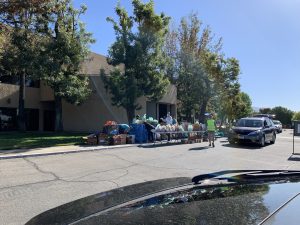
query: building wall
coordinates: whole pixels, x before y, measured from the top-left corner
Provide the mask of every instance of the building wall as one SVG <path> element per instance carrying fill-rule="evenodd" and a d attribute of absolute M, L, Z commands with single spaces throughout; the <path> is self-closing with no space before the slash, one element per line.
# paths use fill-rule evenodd
<path fill-rule="evenodd" d="M 19 95 L 19 86 L 17 85 L 8 84 L 0 83 L 0 107 L 7 108 L 17 109 L 18 107 Z M 40 89 L 38 88 L 25 87 L 25 109 L 37 109 L 39 113 L 39 118 L 37 118 L 39 125 L 39 130 L 43 130 L 43 105 L 40 101 Z M 35 114 L 33 118 L 36 118 Z"/>
<path fill-rule="evenodd" d="M 67 131 L 98 131 L 102 129 L 104 123 L 109 120 L 113 120 L 119 123 L 128 123 L 127 115 L 126 110 L 121 107 L 112 106 L 111 101 L 111 95 L 105 91 L 104 85 L 100 77 L 101 76 L 90 76 L 90 88 L 92 89 L 92 93 L 90 97 L 83 104 L 78 106 L 72 105 L 66 102 L 63 102 L 63 117 L 64 129 Z M 142 105 L 142 109 L 135 113 L 142 115 L 146 113 L 146 103 L 145 98 L 142 98 L 137 101 Z"/>
<path fill-rule="evenodd" d="M 8 107 L 15 108 L 18 106 L 18 102 L 19 96 L 18 98 L 19 92 L 19 86 L 15 85 L 7 84 L 0 83 L 0 107 Z"/>
<path fill-rule="evenodd" d="M 0 83 L 0 107 L 18 108 L 19 94 L 19 86 L 17 85 L 6 84 Z M 26 87 L 25 90 L 25 108 L 28 108 L 37 109 L 41 108 L 40 99 L 40 90 L 41 89 L 37 88 Z"/>
<path fill-rule="evenodd" d="M 92 90 L 92 94 L 83 104 L 78 106 L 70 104 L 66 102 L 63 102 L 63 117 L 64 129 L 67 131 L 96 131 L 101 129 L 101 127 L 105 120 L 114 120 L 118 121 L 116 116 L 116 112 L 111 113 L 109 108 L 105 107 L 105 104 L 101 96 L 103 88 L 99 87 L 100 83 L 97 78 L 91 76 L 90 83 L 90 87 Z M 120 115 L 124 114 L 121 111 Z"/>
<path fill-rule="evenodd" d="M 106 121 L 110 120 L 114 120 L 118 123 L 128 123 L 127 115 L 125 110 L 121 107 L 112 106 L 111 101 L 111 95 L 105 91 L 103 82 L 99 75 L 90 76 L 90 86 L 92 93 L 90 97 L 83 104 L 78 106 L 72 105 L 66 102 L 63 102 L 63 120 L 64 130 L 69 131 L 87 131 L 91 132 L 96 131 L 100 131 Z M 141 116 L 150 112 L 155 113 L 157 103 L 153 103 L 147 104 L 147 97 L 141 97 L 138 101 L 142 108 L 135 113 Z M 170 108 L 171 104 L 174 108 L 175 106 L 174 102 L 176 98 L 172 94 L 176 93 L 176 89 L 174 92 L 174 86 L 169 86 L 166 96 L 161 100 L 165 101 L 162 103 L 167 103 Z M 153 116 L 155 119 L 155 115 L 150 115 Z"/>
<path fill-rule="evenodd" d="M 175 105 L 177 104 L 177 89 L 175 85 L 169 85 L 169 88 L 168 86 L 167 91 L 163 98 L 160 101 L 159 99 L 159 103 L 163 103 Z"/>
<path fill-rule="evenodd" d="M 107 74 L 114 68 L 107 64 L 105 57 L 91 52 L 90 58 L 82 67 L 83 72 L 90 77 L 90 86 L 92 93 L 90 97 L 83 104 L 78 106 L 72 105 L 64 101 L 63 104 L 63 119 L 64 129 L 67 131 L 97 131 L 101 129 L 106 120 L 113 120 L 119 123 L 128 123 L 126 111 L 123 108 L 112 106 L 111 101 L 111 95 L 105 91 L 103 82 L 99 74 L 101 69 L 105 70 Z M 44 110 L 54 110 L 54 95 L 52 89 L 41 82 L 39 88 L 26 87 L 25 92 L 25 108 L 35 109 L 39 109 L 39 130 L 43 131 L 44 125 Z M 0 83 L 0 107 L 18 108 L 19 85 L 6 84 Z M 170 104 L 176 107 L 177 95 L 176 86 L 170 85 L 166 94 L 159 102 L 163 104 Z M 137 101 L 143 107 L 135 113 L 143 116 L 147 111 L 147 97 L 142 97 Z M 151 103 L 148 107 L 148 112 L 154 113 L 157 110 L 156 103 Z M 122 64 L 119 68 L 122 69 Z"/>
<path fill-rule="evenodd" d="M 157 117 L 157 103 L 153 102 L 149 102 L 149 100 L 146 104 L 146 110 L 147 116 L 152 117 L 155 119 L 159 119 Z"/>
<path fill-rule="evenodd" d="M 45 82 L 40 82 L 40 101 L 46 101 L 44 102 L 54 101 L 54 95 L 53 91 L 50 87 L 45 84 Z"/>

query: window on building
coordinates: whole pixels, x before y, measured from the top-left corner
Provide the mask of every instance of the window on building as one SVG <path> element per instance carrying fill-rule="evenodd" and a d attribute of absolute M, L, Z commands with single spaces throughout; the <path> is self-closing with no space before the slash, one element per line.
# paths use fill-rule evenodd
<path fill-rule="evenodd" d="M 1 107 L 0 110 L 0 131 L 10 131 L 17 130 L 17 109 L 15 108 L 5 108 Z"/>
<path fill-rule="evenodd" d="M 1 107 L 0 110 L 0 131 L 13 131 L 18 130 L 17 119 L 17 109 L 15 108 L 9 108 Z M 35 131 L 39 130 L 39 110 L 37 109 L 25 109 L 25 118 L 26 130 L 31 131 Z"/>
<path fill-rule="evenodd" d="M 1 75 L 0 76 L 0 83 L 11 84 L 15 85 L 19 85 L 19 78 L 17 76 Z M 25 86 L 28 87 L 39 88 L 40 86 L 40 82 L 39 80 L 35 80 L 27 78 L 25 82 Z"/>
<path fill-rule="evenodd" d="M 0 81 L 1 83 L 10 84 L 18 85 L 19 84 L 18 77 L 14 76 L 2 75 L 0 77 Z"/>

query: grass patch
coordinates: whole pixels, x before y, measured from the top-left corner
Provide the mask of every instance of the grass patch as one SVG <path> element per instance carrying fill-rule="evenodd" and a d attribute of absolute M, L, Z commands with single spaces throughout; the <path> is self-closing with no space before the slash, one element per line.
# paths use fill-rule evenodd
<path fill-rule="evenodd" d="M 23 133 L 19 132 L 7 132 L 3 133 L 0 133 L 0 150 L 22 149 L 26 149 L 44 147 L 60 146 L 69 145 L 76 145 L 83 144 L 82 137 L 88 135 L 87 133 L 73 133 L 63 132 L 59 133 L 51 132 L 27 132 Z"/>

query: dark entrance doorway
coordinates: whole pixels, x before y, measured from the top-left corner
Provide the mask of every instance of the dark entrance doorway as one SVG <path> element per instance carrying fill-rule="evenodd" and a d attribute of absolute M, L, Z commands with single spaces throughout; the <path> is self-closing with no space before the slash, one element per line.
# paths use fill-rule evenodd
<path fill-rule="evenodd" d="M 54 127 L 55 119 L 55 111 L 51 110 L 44 110 L 44 131 L 54 131 L 55 125 Z"/>
<path fill-rule="evenodd" d="M 167 104 L 159 104 L 159 118 L 163 118 L 167 116 L 168 109 Z"/>
<path fill-rule="evenodd" d="M 26 130 L 29 131 L 38 131 L 39 129 L 39 110 L 37 109 L 25 109 L 25 114 Z"/>

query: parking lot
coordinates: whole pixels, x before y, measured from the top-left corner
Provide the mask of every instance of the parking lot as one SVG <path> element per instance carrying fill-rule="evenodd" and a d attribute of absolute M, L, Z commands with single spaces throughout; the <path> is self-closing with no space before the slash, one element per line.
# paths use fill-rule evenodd
<path fill-rule="evenodd" d="M 176 145 L 163 145 L 136 147 L 59 155 L 0 160 L 0 218 L 1 224 L 11 225 L 16 224 L 23 224 L 34 216 L 46 210 L 79 198 L 118 187 L 151 180 L 173 177 L 192 177 L 199 174 L 231 169 L 300 169 L 300 157 L 295 156 L 291 157 L 293 142 L 291 130 L 286 130 L 278 135 L 275 145 L 268 145 L 263 148 L 253 145 L 230 145 L 224 137 L 216 141 L 216 148 L 209 148 L 207 142 L 194 144 Z M 295 143 L 295 150 L 300 153 L 300 139 L 296 138 Z"/>

